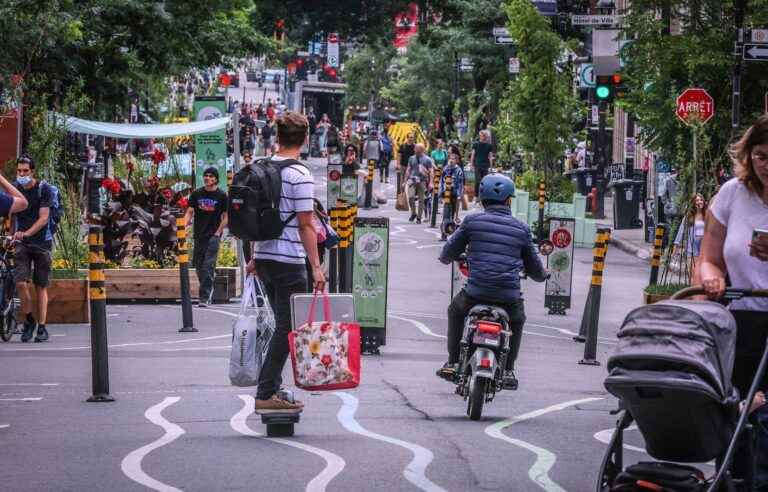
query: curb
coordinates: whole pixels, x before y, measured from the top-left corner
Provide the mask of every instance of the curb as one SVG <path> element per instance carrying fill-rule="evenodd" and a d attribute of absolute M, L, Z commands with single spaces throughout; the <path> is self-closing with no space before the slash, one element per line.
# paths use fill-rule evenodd
<path fill-rule="evenodd" d="M 626 240 L 612 236 L 608 243 L 615 246 L 620 250 L 631 255 L 635 256 L 641 260 L 648 261 L 651 259 L 651 254 L 649 248 L 645 247 L 640 247 Z"/>

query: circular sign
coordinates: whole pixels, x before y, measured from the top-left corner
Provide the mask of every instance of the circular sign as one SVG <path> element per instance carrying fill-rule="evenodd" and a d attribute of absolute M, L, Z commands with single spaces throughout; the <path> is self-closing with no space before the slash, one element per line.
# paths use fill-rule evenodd
<path fill-rule="evenodd" d="M 330 33 L 328 36 L 328 43 L 333 44 L 337 44 L 339 41 L 338 34 L 336 33 Z"/>
<path fill-rule="evenodd" d="M 676 115 L 684 124 L 689 125 L 694 121 L 698 121 L 703 124 L 709 121 L 714 115 L 715 107 L 713 98 L 706 90 L 699 88 L 689 88 L 677 97 L 676 104 Z"/>
<path fill-rule="evenodd" d="M 370 262 L 380 258 L 384 253 L 385 248 L 383 241 L 379 235 L 375 233 L 370 232 L 362 235 L 356 242 L 357 252 L 365 261 Z"/>
<path fill-rule="evenodd" d="M 341 177 L 341 172 L 337 170 L 333 170 L 329 172 L 328 176 L 329 180 L 334 181 L 339 181 Z"/>
<path fill-rule="evenodd" d="M 565 249 L 571 244 L 572 238 L 571 234 L 569 230 L 564 228 L 560 228 L 555 230 L 552 234 L 552 242 L 554 246 L 560 249 Z"/>
<path fill-rule="evenodd" d="M 327 59 L 328 61 L 328 65 L 331 67 L 335 67 L 338 65 L 338 61 L 337 57 L 332 55 L 328 55 Z"/>

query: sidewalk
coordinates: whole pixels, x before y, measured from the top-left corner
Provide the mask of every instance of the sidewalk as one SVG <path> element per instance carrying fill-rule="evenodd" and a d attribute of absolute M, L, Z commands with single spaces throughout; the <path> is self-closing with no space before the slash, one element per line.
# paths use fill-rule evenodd
<path fill-rule="evenodd" d="M 610 227 L 612 230 L 610 244 L 627 253 L 636 256 L 641 259 L 649 261 L 652 256 L 652 244 L 645 242 L 644 233 L 644 228 L 633 229 L 613 230 L 613 200 L 610 195 L 605 197 L 605 219 L 599 221 L 598 225 L 602 227 Z"/>

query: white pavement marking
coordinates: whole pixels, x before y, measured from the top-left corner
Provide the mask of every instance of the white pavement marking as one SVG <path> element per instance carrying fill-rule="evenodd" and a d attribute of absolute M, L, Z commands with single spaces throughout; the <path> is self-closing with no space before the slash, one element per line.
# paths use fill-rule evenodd
<path fill-rule="evenodd" d="M 389 313 L 388 317 L 396 319 L 407 322 L 412 324 L 420 331 L 424 334 L 430 336 L 444 339 L 448 336 L 435 333 L 428 327 L 423 323 L 416 320 L 411 319 L 393 315 Z"/>
<path fill-rule="evenodd" d="M 0 383 L 0 386 L 59 386 L 59 383 Z"/>
<path fill-rule="evenodd" d="M 64 337 L 68 335 L 65 334 L 51 334 L 52 337 Z"/>
<path fill-rule="evenodd" d="M 0 424 L 0 429 L 8 428 L 11 426 L 8 424 Z"/>
<path fill-rule="evenodd" d="M 605 444 L 610 444 L 611 439 L 616 428 L 609 428 L 595 433 L 593 437 L 597 440 Z M 643 448 L 638 447 L 626 444 L 624 444 L 623 447 L 628 450 L 637 452 L 647 454 L 647 451 Z M 637 425 L 631 425 L 625 430 L 637 430 Z"/>
<path fill-rule="evenodd" d="M 122 472 L 130 479 L 151 489 L 164 492 L 180 492 L 180 489 L 165 484 L 151 477 L 144 472 L 141 465 L 143 459 L 152 451 L 172 442 L 185 433 L 181 427 L 166 420 L 161 414 L 164 409 L 179 401 L 181 397 L 166 397 L 162 402 L 149 408 L 144 415 L 150 422 L 164 429 L 165 434 L 153 442 L 131 452 L 122 460 L 121 467 Z"/>
<path fill-rule="evenodd" d="M 0 398 L 0 401 L 39 401 L 43 399 L 42 397 L 24 397 L 20 398 Z"/>
<path fill-rule="evenodd" d="M 159 351 L 166 352 L 170 352 L 193 351 L 202 351 L 216 349 L 224 349 L 231 350 L 231 345 L 224 345 L 222 346 L 210 346 L 192 347 L 186 348 L 166 349 L 162 349 Z"/>
<path fill-rule="evenodd" d="M 424 231 L 434 235 L 439 239 L 441 239 L 442 236 L 440 231 L 438 229 L 428 228 L 423 228 Z"/>
<path fill-rule="evenodd" d="M 231 333 L 226 334 L 204 337 L 165 341 L 145 342 L 138 342 L 119 344 L 113 344 L 108 346 L 108 348 L 122 348 L 140 346 L 155 345 L 178 344 L 226 338 L 231 338 Z M 26 348 L 8 349 L 5 351 L 37 351 L 80 350 L 91 349 L 91 346 L 78 346 L 74 347 Z M 222 313 L 236 317 L 235 315 L 221 311 Z"/>
<path fill-rule="evenodd" d="M 528 475 L 531 480 L 547 492 L 565 492 L 563 488 L 549 478 L 548 473 L 555 463 L 556 455 L 548 450 L 534 445 L 522 440 L 510 438 L 502 432 L 504 428 L 523 421 L 532 419 L 551 412 L 562 410 L 575 405 L 599 400 L 603 398 L 585 398 L 587 399 L 574 400 L 554 405 L 501 421 L 486 427 L 485 433 L 491 437 L 505 441 L 528 450 L 536 454 L 536 460 L 529 470 Z"/>
<path fill-rule="evenodd" d="M 346 466 L 345 460 L 339 456 L 326 450 L 288 439 L 270 438 L 268 442 L 274 442 L 293 447 L 316 455 L 324 459 L 326 463 L 326 467 L 307 484 L 306 492 L 325 492 L 327 486 Z M 254 437 L 263 437 L 263 435 L 252 430 L 247 424 L 247 419 L 254 411 L 254 400 L 252 396 L 246 395 L 238 395 L 244 404 L 241 410 L 230 419 L 230 426 L 237 432 L 244 435 Z"/>
<path fill-rule="evenodd" d="M 344 403 L 337 415 L 338 420 L 344 428 L 350 432 L 405 448 L 413 454 L 413 458 L 406 467 L 403 472 L 404 477 L 419 489 L 430 492 L 446 492 L 443 488 L 430 481 L 426 476 L 426 469 L 435 457 L 431 451 L 419 445 L 391 437 L 371 432 L 362 427 L 354 418 L 359 405 L 358 399 L 348 393 L 340 392 L 333 393 L 340 398 Z"/>
<path fill-rule="evenodd" d="M 435 248 L 443 247 L 444 244 L 442 243 L 438 243 L 440 244 L 435 244 L 421 245 L 416 247 L 416 249 L 420 249 Z"/>

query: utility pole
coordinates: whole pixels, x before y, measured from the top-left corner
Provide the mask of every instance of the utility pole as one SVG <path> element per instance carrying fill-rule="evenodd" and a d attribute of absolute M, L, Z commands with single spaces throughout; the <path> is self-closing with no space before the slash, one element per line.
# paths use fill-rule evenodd
<path fill-rule="evenodd" d="M 595 219 L 605 219 L 604 205 L 605 195 L 605 174 L 607 145 L 606 130 L 606 120 L 607 102 L 604 100 L 599 100 L 598 105 L 598 115 L 599 115 L 595 157 L 597 161 L 596 180 L 595 186 L 597 191 L 597 210 L 593 211 Z"/>
<path fill-rule="evenodd" d="M 734 11 L 736 35 L 735 54 L 736 58 L 732 78 L 732 133 L 737 132 L 740 125 L 741 87 L 743 56 L 744 30 L 743 28 L 746 9 L 748 4 L 748 0 L 735 0 L 734 5 Z"/>

